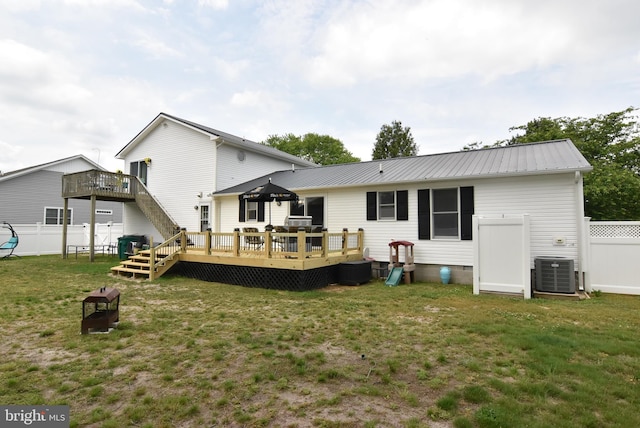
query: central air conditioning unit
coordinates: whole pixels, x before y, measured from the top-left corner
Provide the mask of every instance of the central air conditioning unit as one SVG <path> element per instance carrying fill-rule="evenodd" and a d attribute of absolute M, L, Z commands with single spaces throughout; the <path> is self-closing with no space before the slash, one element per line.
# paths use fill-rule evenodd
<path fill-rule="evenodd" d="M 535 287 L 536 291 L 544 292 L 563 293 L 575 293 L 575 283 L 574 262 L 572 259 L 557 257 L 539 257 L 535 259 Z"/>

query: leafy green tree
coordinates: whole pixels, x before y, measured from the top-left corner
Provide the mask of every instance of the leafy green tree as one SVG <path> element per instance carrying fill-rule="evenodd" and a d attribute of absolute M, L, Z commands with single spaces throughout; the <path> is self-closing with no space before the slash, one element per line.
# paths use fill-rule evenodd
<path fill-rule="evenodd" d="M 376 142 L 372 154 L 372 159 L 375 160 L 390 158 L 416 156 L 418 151 L 418 147 L 415 143 L 409 127 L 402 127 L 401 121 L 392 121 L 391 125 L 386 124 L 382 126 L 380 131 L 376 137 Z"/>
<path fill-rule="evenodd" d="M 499 141 L 493 146 L 500 146 L 568 138 L 572 141 L 594 168 L 592 172 L 585 175 L 584 182 L 585 206 L 585 214 L 595 220 L 640 220 L 640 131 L 635 113 L 637 109 L 631 107 L 621 111 L 597 116 L 593 118 L 537 118 L 524 125 L 514 127 L 509 130 L 520 132 L 508 140 Z"/>
<path fill-rule="evenodd" d="M 290 133 L 281 136 L 275 135 L 270 136 L 261 143 L 312 162 L 322 165 L 340 164 L 347 163 L 360 162 L 359 158 L 355 157 L 346 149 L 341 141 L 328 135 L 321 135 L 314 133 L 308 133 L 301 137 Z"/>

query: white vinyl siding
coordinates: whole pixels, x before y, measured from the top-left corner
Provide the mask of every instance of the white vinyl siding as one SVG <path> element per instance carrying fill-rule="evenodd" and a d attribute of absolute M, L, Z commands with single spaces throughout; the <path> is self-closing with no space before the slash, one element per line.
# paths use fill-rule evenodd
<path fill-rule="evenodd" d="M 552 174 L 544 176 L 539 176 L 512 178 L 507 180 L 489 179 L 478 181 L 479 185 L 475 187 L 476 215 L 497 216 L 517 214 L 530 214 L 531 246 L 532 269 L 534 258 L 540 256 L 549 256 L 568 257 L 577 260 L 578 253 L 577 218 L 576 184 L 574 182 L 574 174 Z M 565 239 L 564 245 L 554 245 L 554 240 L 557 236 Z"/>
<path fill-rule="evenodd" d="M 247 181 L 274 171 L 292 168 L 290 162 L 269 157 L 235 147 L 223 142 L 212 141 L 210 135 L 169 120 L 166 120 L 149 132 L 147 136 L 130 150 L 126 155 L 125 166 L 129 169 L 129 162 L 150 158 L 151 162 L 147 170 L 149 190 L 177 223 L 189 231 L 200 230 L 200 218 L 199 205 L 212 201 L 212 193 Z M 135 204 L 126 204 L 126 210 L 139 212 L 127 214 L 125 218 L 125 233 L 139 233 L 143 230 L 154 235 L 155 241 L 163 239 L 149 223 L 145 225 L 141 213 Z M 211 228 L 215 230 L 222 220 L 216 217 L 229 215 L 236 224 L 239 216 L 237 203 L 232 213 L 221 212 L 213 201 L 212 220 Z M 244 161 L 237 155 L 240 150 L 244 152 Z M 272 204 L 273 215 L 275 219 L 276 204 Z M 282 207 L 288 207 L 288 203 L 283 203 Z M 234 229 L 222 229 L 229 232 Z"/>
<path fill-rule="evenodd" d="M 129 162 L 150 158 L 151 162 L 147 169 L 148 185 L 149 190 L 179 225 L 191 231 L 200 229 L 200 216 L 199 209 L 195 209 L 203 199 L 198 197 L 201 192 L 203 197 L 215 190 L 215 144 L 207 135 L 170 121 L 165 121 L 166 125 L 161 124 L 149 133 L 144 141 L 133 148 L 127 155 L 125 165 L 129 169 Z M 137 224 L 141 220 L 138 215 L 131 215 L 135 225 L 125 221 L 125 232 L 136 233 L 143 228 L 148 231 L 150 227 Z M 135 205 L 126 204 L 127 209 L 138 209 Z M 154 240 L 164 239 L 158 234 L 154 233 Z"/>
<path fill-rule="evenodd" d="M 222 190 L 245 182 L 256 177 L 266 175 L 275 171 L 287 169 L 291 169 L 291 163 L 282 160 L 266 157 L 263 155 L 226 144 L 223 144 L 218 147 L 217 152 L 218 161 L 216 175 L 216 190 Z M 242 156 L 238 156 L 241 152 Z"/>
<path fill-rule="evenodd" d="M 420 183 L 404 186 L 408 191 L 409 221 L 395 221 L 391 228 L 389 222 L 376 222 L 366 221 L 366 192 L 373 189 L 364 186 L 351 188 L 327 189 L 325 195 L 325 225 L 330 232 L 339 232 L 344 228 L 355 231 L 363 227 L 365 236 L 364 244 L 372 258 L 381 261 L 389 261 L 389 242 L 395 240 L 406 240 L 414 243 L 415 262 L 422 264 L 473 266 L 473 241 L 449 239 L 418 240 L 417 207 L 417 189 L 458 189 L 465 186 L 473 186 L 475 214 L 481 216 L 493 216 L 529 214 L 531 218 L 531 258 L 544 255 L 569 257 L 577 260 L 576 203 L 574 173 L 499 179 L 499 178 L 429 183 Z M 241 227 L 237 219 L 238 201 L 237 196 L 220 198 L 220 231 L 231 231 L 236 227 Z M 283 202 L 282 207 L 272 204 L 274 224 L 288 214 L 288 206 Z M 565 246 L 553 245 L 554 236 L 566 238 Z M 394 188 L 377 188 L 377 192 L 390 191 Z M 304 192 L 299 192 L 299 196 L 304 197 Z"/>

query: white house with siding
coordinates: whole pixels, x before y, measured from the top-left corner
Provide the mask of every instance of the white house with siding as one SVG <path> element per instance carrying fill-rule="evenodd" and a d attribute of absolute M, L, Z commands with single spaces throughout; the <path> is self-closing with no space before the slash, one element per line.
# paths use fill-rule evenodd
<path fill-rule="evenodd" d="M 268 181 L 297 193 L 301 199 L 299 205 L 292 202 L 271 203 L 271 223 L 281 225 L 287 215 L 305 215 L 313 217 L 313 224 L 335 232 L 347 228 L 351 230 L 364 229 L 365 243 L 371 257 L 379 261 L 389 261 L 389 242 L 395 240 L 413 241 L 417 280 L 439 280 L 439 268 L 446 265 L 452 269 L 452 282 L 472 284 L 474 265 L 477 261 L 475 252 L 474 219 L 493 218 L 526 217 L 528 236 L 526 253 L 532 270 L 535 258 L 541 256 L 555 256 L 574 259 L 575 271 L 580 272 L 584 216 L 582 187 L 584 174 L 593 169 L 569 139 L 496 148 L 309 168 L 289 168 L 271 171 L 253 180 L 229 187 L 215 193 L 212 201 L 215 212 L 212 230 L 224 232 L 250 225 L 263 230 L 269 221 L 268 216 L 247 216 L 248 210 L 269 209 L 239 201 L 240 194 Z M 498 288 L 494 291 L 511 291 Z"/>
<path fill-rule="evenodd" d="M 217 221 L 213 213 L 217 211 L 212 196 L 216 191 L 233 186 L 275 170 L 290 168 L 313 167 L 315 164 L 267 146 L 193 122 L 161 112 L 115 156 L 125 162 L 125 173 L 139 177 L 149 191 L 178 225 L 191 231 L 204 231 Z M 155 243 L 164 239 L 134 202 L 127 202 L 124 207 L 123 220 L 125 234 L 139 234 L 153 237 Z"/>

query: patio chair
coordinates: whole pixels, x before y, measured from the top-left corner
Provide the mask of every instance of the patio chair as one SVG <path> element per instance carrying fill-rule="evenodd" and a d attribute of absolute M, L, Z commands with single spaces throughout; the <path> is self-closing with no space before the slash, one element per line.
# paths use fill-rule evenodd
<path fill-rule="evenodd" d="M 245 235 L 245 243 L 251 247 L 255 250 L 259 249 L 264 244 L 264 240 L 262 236 L 249 235 Z M 258 228 L 254 227 L 243 227 L 243 232 L 248 234 L 259 233 Z"/>
<path fill-rule="evenodd" d="M 273 244 L 279 247 L 280 251 L 285 251 L 286 245 L 288 238 L 285 236 L 275 236 L 272 240 Z M 279 234 L 288 233 L 288 230 L 283 226 L 275 226 L 274 231 L 274 233 Z"/>
<path fill-rule="evenodd" d="M 19 257 L 15 254 L 13 254 L 14 250 L 18 246 L 19 240 L 18 236 L 14 229 L 11 226 L 11 225 L 5 222 L 2 226 L 4 228 L 8 228 L 11 232 L 11 236 L 8 241 L 5 242 L 0 245 L 0 258 L 7 258 L 12 256 Z"/>

